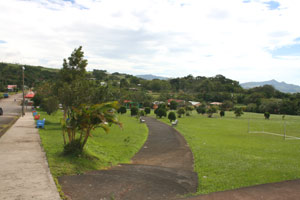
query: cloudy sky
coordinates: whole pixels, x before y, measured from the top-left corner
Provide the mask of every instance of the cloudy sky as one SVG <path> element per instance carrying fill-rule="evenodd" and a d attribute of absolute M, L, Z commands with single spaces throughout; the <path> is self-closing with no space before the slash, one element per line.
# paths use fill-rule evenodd
<path fill-rule="evenodd" d="M 110 72 L 119 72 L 131 74 L 152 74 L 170 77 L 181 77 L 190 74 L 197 76 L 213 76 L 220 74 L 240 82 L 269 80 L 274 79 L 300 85 L 300 1 L 292 0 L 278 0 L 274 1 L 258 0 L 132 0 L 6 0 L 0 0 L 0 61 L 43 66 L 54 68 L 61 68 L 63 59 L 69 56 L 73 50 L 81 45 L 89 62 L 88 70 L 97 69 L 104 69 Z"/>

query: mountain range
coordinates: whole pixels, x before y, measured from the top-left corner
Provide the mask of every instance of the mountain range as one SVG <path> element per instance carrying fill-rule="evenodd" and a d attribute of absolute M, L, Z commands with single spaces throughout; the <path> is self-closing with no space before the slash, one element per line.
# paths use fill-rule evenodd
<path fill-rule="evenodd" d="M 290 84 L 283 82 L 279 82 L 273 79 L 274 80 L 259 82 L 248 82 L 240 84 L 243 88 L 248 89 L 250 88 L 257 87 L 265 85 L 271 85 L 276 89 L 282 92 L 287 93 L 299 93 L 300 91 L 300 86 L 292 84 Z"/>
<path fill-rule="evenodd" d="M 150 74 L 145 74 L 143 75 L 136 75 L 136 77 L 142 78 L 146 80 L 151 80 L 155 79 L 166 80 L 170 78 L 166 77 L 158 76 Z"/>

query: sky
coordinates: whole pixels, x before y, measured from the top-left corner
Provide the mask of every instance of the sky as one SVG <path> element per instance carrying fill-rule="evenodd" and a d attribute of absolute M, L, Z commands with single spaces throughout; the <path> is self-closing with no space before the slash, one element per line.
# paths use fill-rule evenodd
<path fill-rule="evenodd" d="M 274 79 L 285 82 L 300 85 L 300 1 L 290 0 L 208 0 L 121 0 L 0 0 L 0 62 L 6 62 L 41 66 L 53 68 L 61 68 L 64 58 L 68 57 L 76 47 L 82 46 L 89 64 L 87 70 L 99 69 L 136 75 L 143 74 L 151 74 L 168 77 L 182 77 L 191 74 L 195 76 L 213 76 L 220 74 L 241 83 L 251 81 L 264 81 Z"/>

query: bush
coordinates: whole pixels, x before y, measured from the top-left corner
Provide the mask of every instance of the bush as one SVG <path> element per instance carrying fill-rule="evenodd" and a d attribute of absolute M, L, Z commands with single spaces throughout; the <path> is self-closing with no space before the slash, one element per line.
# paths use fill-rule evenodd
<path fill-rule="evenodd" d="M 265 119 L 269 119 L 270 117 L 270 113 L 269 112 L 265 112 L 264 115 Z"/>
<path fill-rule="evenodd" d="M 206 112 L 206 111 L 205 107 L 201 106 L 198 106 L 196 109 L 197 113 L 200 114 L 205 114 Z"/>
<path fill-rule="evenodd" d="M 217 108 L 214 106 L 210 106 L 207 111 L 208 116 L 210 119 L 213 115 L 213 114 L 217 112 Z"/>
<path fill-rule="evenodd" d="M 117 112 L 123 114 L 124 114 L 128 111 L 127 110 L 125 106 L 121 106 L 118 110 Z"/>
<path fill-rule="evenodd" d="M 131 116 L 135 116 L 138 115 L 138 111 L 139 111 L 137 107 L 132 107 L 131 110 Z"/>
<path fill-rule="evenodd" d="M 185 109 L 183 108 L 179 108 L 177 112 L 179 118 L 181 118 L 181 116 L 185 114 Z"/>
<path fill-rule="evenodd" d="M 225 116 L 225 111 L 223 110 L 220 111 L 220 116 L 223 117 Z"/>
<path fill-rule="evenodd" d="M 156 111 L 156 116 L 160 118 L 164 117 L 162 116 L 166 117 L 167 115 L 166 109 L 162 108 L 157 108 Z"/>
<path fill-rule="evenodd" d="M 172 110 L 176 110 L 178 105 L 179 104 L 175 101 L 171 101 L 170 104 L 170 109 Z"/>
<path fill-rule="evenodd" d="M 176 120 L 176 116 L 175 112 L 171 112 L 168 114 L 168 118 L 170 121 L 171 122 L 175 120 Z"/>
<path fill-rule="evenodd" d="M 82 145 L 80 139 L 75 139 L 77 140 L 73 140 L 69 143 L 64 146 L 63 153 L 65 155 L 70 155 L 77 156 L 81 154 L 82 152 Z"/>
<path fill-rule="evenodd" d="M 236 107 L 234 110 L 234 115 L 235 113 L 236 117 L 240 117 L 243 113 L 243 111 L 242 107 Z"/>
<path fill-rule="evenodd" d="M 146 114 L 150 114 L 151 110 L 151 108 L 150 107 L 146 107 L 144 110 Z"/>
<path fill-rule="evenodd" d="M 145 114 L 144 110 L 141 110 L 139 113 L 140 116 L 145 116 Z"/>

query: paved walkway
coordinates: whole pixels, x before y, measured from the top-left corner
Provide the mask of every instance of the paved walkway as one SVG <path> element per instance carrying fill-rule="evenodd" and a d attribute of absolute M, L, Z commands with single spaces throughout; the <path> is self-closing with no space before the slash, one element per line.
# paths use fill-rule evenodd
<path fill-rule="evenodd" d="M 54 182 L 49 170 L 45 155 L 41 147 L 38 131 L 35 127 L 35 123 L 30 112 L 27 112 L 25 116 L 20 118 L 0 139 L 0 200 L 26 200 L 30 199 L 39 200 L 59 200 L 60 198 Z"/>
<path fill-rule="evenodd" d="M 158 200 L 175 199 L 187 193 L 195 193 L 197 189 L 197 184 L 198 180 L 197 175 L 193 170 L 193 156 L 183 137 L 173 128 L 155 119 L 147 117 L 146 122 L 149 129 L 148 139 L 140 151 L 132 158 L 132 164 L 116 166 L 108 170 L 93 171 L 82 175 L 68 176 L 60 177 L 59 181 L 65 194 L 73 200 L 105 200 L 116 199 L 136 200 L 153 199 Z"/>

